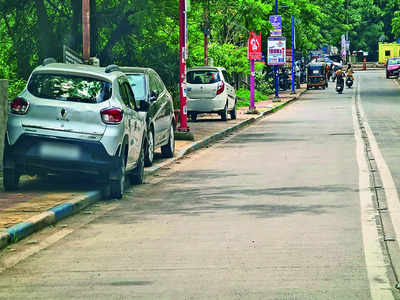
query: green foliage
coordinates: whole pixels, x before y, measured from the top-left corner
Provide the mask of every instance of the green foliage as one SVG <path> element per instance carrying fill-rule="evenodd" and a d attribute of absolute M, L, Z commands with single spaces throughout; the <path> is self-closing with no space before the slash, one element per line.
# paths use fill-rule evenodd
<path fill-rule="evenodd" d="M 179 63 L 178 55 L 179 35 L 178 0 L 90 0 L 92 8 L 91 28 L 92 32 L 91 55 L 99 57 L 103 66 L 113 63 L 129 66 L 145 66 L 154 68 L 160 75 L 176 101 L 178 97 Z M 0 57 L 0 77 L 10 79 L 10 95 L 15 95 L 23 86 L 32 70 L 46 57 L 52 56 L 61 62 L 63 43 L 81 53 L 82 50 L 81 0 L 22 0 L 14 1 L 0 0 L 0 34 L 1 38 Z M 283 36 L 287 36 L 287 46 L 291 48 L 291 15 L 296 18 L 296 48 L 305 54 L 324 45 L 333 45 L 340 48 L 340 36 L 348 30 L 351 43 L 351 50 L 364 50 L 376 55 L 378 38 L 383 35 L 388 42 L 400 36 L 400 9 L 398 0 L 377 1 L 373 0 L 279 0 L 279 12 L 283 21 Z M 247 58 L 248 31 L 262 32 L 263 46 L 264 53 L 271 25 L 268 20 L 270 15 L 274 14 L 274 1 L 258 0 L 192 0 L 188 20 L 189 66 L 204 65 L 203 51 L 203 29 L 209 29 L 209 56 L 213 58 L 215 65 L 225 67 L 230 74 L 249 74 L 249 62 Z M 259 83 L 257 88 L 267 93 L 267 87 Z"/>
<path fill-rule="evenodd" d="M 250 91 L 247 89 L 240 88 L 236 93 L 237 97 L 238 97 L 237 106 L 240 107 L 249 107 L 250 105 Z M 255 94 L 254 99 L 255 102 L 263 101 L 267 100 L 268 96 L 267 94 L 263 94 L 263 93 L 257 90 L 255 90 Z"/>
<path fill-rule="evenodd" d="M 22 79 L 16 79 L 14 80 L 9 80 L 8 84 L 9 84 L 8 92 L 9 92 L 8 98 L 11 100 L 15 98 L 25 87 L 26 85 L 26 81 Z"/>
<path fill-rule="evenodd" d="M 271 77 L 268 82 L 267 80 L 266 80 L 264 75 L 260 73 L 256 72 L 255 75 L 255 86 L 256 90 L 260 91 L 262 94 L 267 95 L 272 94 L 273 91 L 272 84 L 273 79 Z"/>

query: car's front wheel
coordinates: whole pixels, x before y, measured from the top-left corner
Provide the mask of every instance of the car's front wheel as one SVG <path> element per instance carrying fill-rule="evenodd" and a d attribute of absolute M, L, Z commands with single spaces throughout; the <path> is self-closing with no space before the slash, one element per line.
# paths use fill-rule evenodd
<path fill-rule="evenodd" d="M 153 164 L 154 156 L 154 140 L 153 131 L 151 130 L 149 130 L 147 139 L 146 144 L 146 146 L 144 158 L 144 166 L 147 167 L 151 166 Z"/>
<path fill-rule="evenodd" d="M 172 123 L 170 127 L 169 139 L 167 144 L 161 147 L 162 156 L 166 158 L 171 158 L 174 156 L 175 148 L 175 142 L 174 131 L 174 127 Z"/>
<path fill-rule="evenodd" d="M 115 198 L 120 199 L 122 198 L 125 190 L 126 180 L 126 171 L 125 158 L 123 154 L 120 160 L 120 166 L 119 164 L 120 172 L 120 178 L 118 179 L 114 179 L 110 181 L 110 186 L 111 198 Z"/>

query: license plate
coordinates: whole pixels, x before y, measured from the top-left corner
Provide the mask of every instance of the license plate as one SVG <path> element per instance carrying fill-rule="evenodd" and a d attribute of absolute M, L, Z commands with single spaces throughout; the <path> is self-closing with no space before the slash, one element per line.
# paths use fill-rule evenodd
<path fill-rule="evenodd" d="M 81 153 L 80 152 L 80 148 L 76 146 L 67 144 L 49 143 L 42 143 L 40 147 L 40 154 L 42 158 L 56 159 L 63 160 L 75 160 L 79 159 Z"/>

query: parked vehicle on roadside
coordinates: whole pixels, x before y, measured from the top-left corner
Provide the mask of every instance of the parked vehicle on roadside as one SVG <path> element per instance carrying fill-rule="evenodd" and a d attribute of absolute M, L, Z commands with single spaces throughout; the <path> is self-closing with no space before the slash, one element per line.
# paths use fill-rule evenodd
<path fill-rule="evenodd" d="M 235 91 L 233 87 L 233 83 L 229 75 L 224 68 L 220 67 L 205 66 L 201 67 L 196 67 L 192 68 L 187 71 L 187 111 L 192 121 L 196 121 L 198 113 L 218 113 L 223 121 L 226 121 L 229 112 L 231 119 L 236 119 L 236 104 L 237 100 Z"/>
<path fill-rule="evenodd" d="M 326 64 L 324 63 L 311 63 L 307 65 L 307 89 L 315 88 L 319 88 L 326 89 L 328 86 L 327 76 L 326 71 Z"/>
<path fill-rule="evenodd" d="M 175 143 L 174 134 L 176 123 L 174 113 L 173 100 L 171 95 L 168 91 L 159 75 L 152 68 L 124 67 L 119 68 L 127 75 L 129 82 L 131 86 L 137 103 L 141 101 L 146 101 L 150 107 L 148 111 L 144 113 L 146 115 L 147 131 L 147 136 L 145 146 L 145 166 L 151 166 L 153 162 L 155 149 L 161 148 L 161 152 L 162 156 L 168 158 L 173 157 L 175 150 Z"/>
<path fill-rule="evenodd" d="M 122 198 L 126 185 L 126 176 L 134 183 L 139 184 L 143 182 L 144 174 L 144 146 L 147 135 L 145 116 L 139 112 L 149 110 L 149 104 L 144 100 L 136 102 L 127 77 L 115 64 L 104 68 L 83 65 L 61 64 L 52 59 L 47 59 L 32 72 L 26 87 L 10 104 L 7 132 L 5 144 L 3 181 L 5 190 L 17 190 L 20 174 L 60 174 L 81 173 L 95 178 L 110 185 L 111 198 Z"/>
<path fill-rule="evenodd" d="M 385 66 L 386 66 L 386 78 L 388 79 L 393 76 L 399 78 L 400 70 L 400 57 L 392 57 L 394 58 L 389 58 Z"/>

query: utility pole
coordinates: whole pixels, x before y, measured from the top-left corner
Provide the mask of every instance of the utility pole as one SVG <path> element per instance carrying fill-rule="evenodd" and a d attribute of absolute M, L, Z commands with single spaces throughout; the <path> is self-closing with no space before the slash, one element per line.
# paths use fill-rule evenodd
<path fill-rule="evenodd" d="M 346 61 L 348 64 L 349 56 L 349 49 L 347 49 L 347 44 L 349 40 L 349 33 L 347 29 L 346 34 Z M 348 27 L 349 24 L 349 0 L 347 0 L 346 9 L 346 23 Z"/>
<path fill-rule="evenodd" d="M 180 126 L 177 130 L 184 132 L 188 132 L 189 130 L 187 122 L 186 89 L 186 64 L 187 46 L 186 42 L 187 38 L 187 31 L 186 0 L 179 0 L 179 9 L 180 31 L 180 45 L 179 50 L 180 72 L 179 88 L 180 94 Z"/>
<path fill-rule="evenodd" d="M 204 26 L 203 30 L 204 36 L 204 65 L 207 66 L 208 64 L 208 36 L 209 32 L 208 13 L 208 3 L 204 3 L 204 9 L 203 18 Z"/>
<path fill-rule="evenodd" d="M 83 37 L 83 58 L 86 62 L 89 60 L 90 56 L 90 0 L 82 0 L 82 23 L 83 29 L 82 27 Z"/>
<path fill-rule="evenodd" d="M 279 70 L 277 65 L 274 66 L 275 90 L 275 96 L 273 101 L 277 102 L 280 101 L 279 96 L 279 77 L 278 70 Z M 278 13 L 278 0 L 275 0 L 275 14 L 277 17 Z"/>
<path fill-rule="evenodd" d="M 295 18 L 292 14 L 292 88 L 291 93 L 294 94 L 295 92 L 295 79 L 296 81 L 295 74 L 296 76 L 295 71 Z"/>

